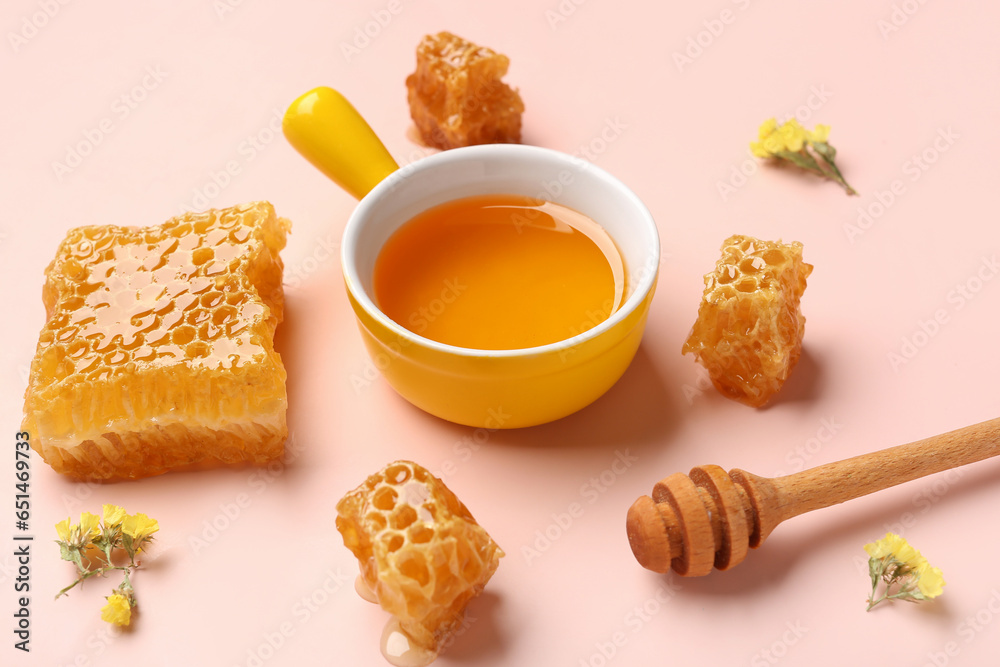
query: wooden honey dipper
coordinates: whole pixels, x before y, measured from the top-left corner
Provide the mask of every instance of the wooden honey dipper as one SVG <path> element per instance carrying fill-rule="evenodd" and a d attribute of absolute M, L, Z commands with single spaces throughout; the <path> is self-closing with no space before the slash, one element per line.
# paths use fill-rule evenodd
<path fill-rule="evenodd" d="M 688 476 L 678 472 L 655 484 L 652 495 L 640 497 L 628 510 L 627 533 L 633 553 L 643 567 L 663 574 L 672 568 L 681 576 L 704 576 L 714 567 L 723 571 L 742 562 L 751 548 L 758 548 L 780 522 L 807 512 L 834 505 L 924 476 L 1000 455 L 1000 417 L 922 440 L 835 462 L 776 478 L 764 478 L 735 468 L 728 475 L 717 465 L 694 467 Z"/>

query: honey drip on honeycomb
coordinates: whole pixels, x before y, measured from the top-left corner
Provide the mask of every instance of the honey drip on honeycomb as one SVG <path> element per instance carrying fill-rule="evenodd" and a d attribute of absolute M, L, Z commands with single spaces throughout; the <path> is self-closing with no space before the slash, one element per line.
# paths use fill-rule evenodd
<path fill-rule="evenodd" d="M 290 223 L 277 217 L 270 203 L 258 202 L 227 209 L 181 215 L 155 227 L 88 226 L 70 230 L 47 269 L 43 297 L 48 320 L 41 332 L 26 391 L 23 428 L 30 433 L 37 452 L 57 471 L 77 478 L 110 479 L 142 477 L 197 464 L 265 463 L 281 456 L 286 435 L 285 372 L 271 340 L 283 314 L 282 263 L 279 254 Z"/>
<path fill-rule="evenodd" d="M 802 244 L 763 241 L 750 237 L 737 235 L 729 238 L 722 244 L 722 253 L 713 272 L 705 275 L 705 288 L 697 319 L 681 353 L 692 353 L 707 370 L 714 385 L 723 395 L 754 407 L 764 406 L 782 386 L 800 357 L 805 321 L 800 309 L 800 301 L 813 266 L 802 261 Z"/>
<path fill-rule="evenodd" d="M 417 48 L 417 69 L 406 80 L 411 115 L 424 142 L 430 146 L 443 149 L 490 143 L 519 143 L 521 134 L 521 116 L 524 106 L 519 94 L 501 81 L 509 66 L 509 58 L 488 48 L 478 46 L 448 32 L 442 32 L 424 38 Z"/>
<path fill-rule="evenodd" d="M 482 590 L 495 571 L 503 552 L 473 517 L 466 507 L 442 482 L 416 463 L 398 460 L 367 479 L 361 486 L 345 495 L 338 503 L 336 525 L 347 547 L 358 558 L 361 575 L 357 586 L 367 600 L 369 593 L 392 617 L 383 636 L 383 654 L 394 664 L 428 664 L 462 623 L 466 604 Z M 406 650 L 393 649 L 392 644 L 403 646 Z"/>

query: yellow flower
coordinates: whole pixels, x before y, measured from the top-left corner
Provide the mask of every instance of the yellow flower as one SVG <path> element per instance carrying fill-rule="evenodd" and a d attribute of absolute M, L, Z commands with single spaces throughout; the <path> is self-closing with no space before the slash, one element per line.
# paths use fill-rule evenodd
<path fill-rule="evenodd" d="M 58 522 L 55 526 L 59 539 L 59 541 L 68 543 L 71 538 L 71 528 L 70 519 L 67 518 L 62 521 Z"/>
<path fill-rule="evenodd" d="M 934 598 L 942 593 L 945 582 L 940 569 L 932 567 L 924 557 L 902 537 L 890 532 L 882 539 L 865 545 L 864 549 L 870 556 L 869 566 L 872 582 L 872 594 L 869 600 L 868 610 L 886 599 L 900 599 L 921 600 Z M 874 598 L 880 581 L 885 582 L 885 589 L 881 597 Z"/>
<path fill-rule="evenodd" d="M 100 525 L 100 517 L 89 512 L 81 512 L 80 527 L 81 536 L 86 542 L 100 534 L 99 523 Z"/>
<path fill-rule="evenodd" d="M 858 194 L 846 181 L 835 163 L 836 150 L 827 143 L 830 131 L 830 126 L 817 124 L 814 130 L 806 130 L 794 117 L 779 125 L 773 117 L 765 121 L 760 127 L 758 133 L 758 141 L 750 142 L 750 149 L 753 155 L 760 158 L 771 158 L 792 163 L 800 168 L 836 182 L 843 186 L 847 193 L 853 195 Z"/>
<path fill-rule="evenodd" d="M 158 522 L 142 513 L 127 516 L 122 522 L 122 531 L 131 537 L 135 542 L 140 542 L 146 539 L 159 530 Z"/>
<path fill-rule="evenodd" d="M 932 567 L 925 560 L 918 568 L 917 574 L 918 578 L 917 584 L 921 594 L 926 598 L 933 598 L 942 594 L 945 583 L 942 572 L 939 568 Z"/>
<path fill-rule="evenodd" d="M 800 151 L 805 143 L 807 138 L 805 129 L 794 118 L 781 125 L 777 132 L 786 150 L 790 152 L 796 152 Z"/>
<path fill-rule="evenodd" d="M 762 142 L 763 149 L 770 155 L 774 155 L 786 149 L 783 138 L 780 134 L 776 132 L 765 138 Z"/>
<path fill-rule="evenodd" d="M 759 129 L 759 140 L 762 141 L 775 132 L 778 126 L 778 124 L 775 118 L 771 118 L 763 122 Z"/>
<path fill-rule="evenodd" d="M 813 131 L 807 131 L 808 141 L 812 143 L 825 143 L 828 141 L 830 130 L 830 126 L 827 125 L 817 124 Z"/>
<path fill-rule="evenodd" d="M 124 596 L 116 593 L 107 598 L 107 603 L 102 609 L 101 618 L 105 621 L 121 627 L 128 626 L 131 619 L 131 606 L 128 599 Z"/>
<path fill-rule="evenodd" d="M 759 129 L 759 142 L 750 142 L 750 148 L 753 155 L 763 158 L 770 157 L 778 151 L 782 150 L 783 144 L 775 134 L 778 124 L 775 118 L 771 118 L 763 122 Z"/>
<path fill-rule="evenodd" d="M 915 568 L 920 564 L 918 560 L 923 560 L 919 553 L 903 538 L 896 534 L 889 532 L 885 537 L 873 543 L 866 544 L 864 548 L 871 558 L 881 559 L 892 557 L 900 563 Z"/>
<path fill-rule="evenodd" d="M 126 511 L 121 507 L 116 505 L 104 504 L 103 507 L 103 520 L 106 527 L 116 527 L 120 525 L 127 515 Z"/>

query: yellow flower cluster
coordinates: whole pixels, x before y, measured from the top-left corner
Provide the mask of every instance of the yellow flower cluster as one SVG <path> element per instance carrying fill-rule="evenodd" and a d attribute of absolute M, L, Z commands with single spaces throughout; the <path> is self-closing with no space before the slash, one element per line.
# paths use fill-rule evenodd
<path fill-rule="evenodd" d="M 759 129 L 759 141 L 750 143 L 751 150 L 755 156 L 764 158 L 771 157 L 779 157 L 781 152 L 800 152 L 806 144 L 827 143 L 830 127 L 819 123 L 813 131 L 807 130 L 794 118 L 779 126 L 775 118 L 771 118 L 764 122 Z"/>
<path fill-rule="evenodd" d="M 97 537 L 100 533 L 100 518 L 93 514 L 88 512 L 82 512 L 79 524 L 70 524 L 70 517 L 56 524 L 56 529 L 60 541 L 81 548 Z"/>
<path fill-rule="evenodd" d="M 890 532 L 883 539 L 865 545 L 864 549 L 870 555 L 869 568 L 872 581 L 872 594 L 869 600 L 868 610 L 886 599 L 903 599 L 911 601 L 918 601 L 934 598 L 942 593 L 945 582 L 940 569 L 932 567 L 924 557 L 902 537 Z M 876 599 L 875 594 L 880 581 L 884 582 L 886 586 L 882 596 Z"/>
<path fill-rule="evenodd" d="M 122 570 L 125 578 L 107 599 L 107 603 L 102 609 L 102 619 L 119 626 L 129 626 L 136 602 L 130 579 L 131 572 L 138 567 L 135 558 L 153 540 L 153 536 L 159 529 L 158 522 L 142 513 L 130 515 L 120 506 L 104 504 L 101 518 L 89 512 L 81 513 L 79 524 L 71 524 L 69 517 L 55 525 L 62 559 L 72 562 L 77 566 L 77 579 L 57 594 L 57 598 L 90 577 L 103 575 L 113 570 Z M 112 563 L 112 553 L 116 550 L 123 550 L 129 559 L 128 564 L 119 566 Z"/>
<path fill-rule="evenodd" d="M 105 621 L 121 627 L 128 626 L 131 620 L 131 616 L 132 604 L 126 595 L 115 593 L 107 598 L 107 603 L 102 609 L 101 619 Z"/>
<path fill-rule="evenodd" d="M 834 161 L 837 152 L 828 142 L 831 127 L 819 124 L 812 130 L 807 130 L 794 117 L 781 125 L 772 117 L 766 121 L 759 127 L 758 140 L 750 143 L 751 152 L 757 157 L 783 160 L 841 184 L 849 194 L 858 194 L 847 184 Z"/>

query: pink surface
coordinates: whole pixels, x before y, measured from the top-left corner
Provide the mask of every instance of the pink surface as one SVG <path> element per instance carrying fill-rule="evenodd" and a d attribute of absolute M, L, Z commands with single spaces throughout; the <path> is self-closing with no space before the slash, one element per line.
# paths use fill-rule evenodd
<path fill-rule="evenodd" d="M 332 526 L 340 495 L 393 458 L 412 458 L 439 472 L 508 553 L 485 595 L 469 606 L 470 626 L 438 665 L 847 664 L 986 665 L 1000 652 L 1000 542 L 995 509 L 1000 500 L 1000 460 L 984 462 L 789 521 L 737 569 L 694 580 L 654 575 L 635 564 L 624 534 L 625 510 L 659 478 L 707 462 L 768 475 L 786 473 L 996 417 L 1000 373 L 995 162 L 1000 140 L 995 4 L 899 2 L 783 3 L 526 2 L 482 3 L 365 0 L 357 2 L 176 2 L 157 13 L 136 3 L 15 0 L 4 4 L 1 78 L 7 108 L 2 142 L 0 256 L 6 320 L 0 357 L 0 420 L 9 442 L 18 427 L 27 370 L 43 320 L 40 277 L 67 228 L 84 223 L 155 224 L 183 210 L 267 198 L 295 225 L 285 256 L 288 311 L 277 342 L 288 369 L 292 439 L 283 468 L 174 474 L 133 483 L 88 486 L 61 479 L 36 457 L 32 467 L 31 654 L 16 651 L 9 629 L 0 650 L 3 665 L 383 665 L 377 646 L 385 614 L 354 594 L 355 563 Z M 394 395 L 365 356 L 341 283 L 335 247 L 354 202 L 297 155 L 274 130 L 288 101 L 316 84 L 337 86 L 355 103 L 402 163 L 428 152 L 411 142 L 403 82 L 420 36 L 446 28 L 511 56 L 509 79 L 526 100 L 525 142 L 585 155 L 636 189 L 658 221 L 664 249 L 660 283 L 643 345 L 625 378 L 595 405 L 556 424 L 514 432 L 477 432 L 428 417 Z M 773 406 L 759 412 L 717 396 L 694 361 L 679 354 L 720 242 L 733 232 L 802 241 L 813 272 L 802 305 L 808 320 L 803 361 Z M 71 580 L 71 566 L 58 560 L 53 523 L 113 502 L 160 519 L 161 537 L 134 581 L 143 612 L 130 634 L 110 633 L 98 611 L 114 583 L 95 582 L 54 603 L 52 595 Z M 841 169 L 861 195 L 849 198 L 834 184 L 752 162 L 746 149 L 762 119 L 796 113 L 805 124 L 830 123 Z M 862 545 L 891 529 L 902 532 L 947 578 L 944 597 L 918 606 L 897 603 L 864 613 L 868 582 Z M 0 490 L 0 609 L 11 628 L 15 594 L 13 453 L 8 449 Z M 74 145 L 95 146 L 68 172 L 54 168 Z"/>

